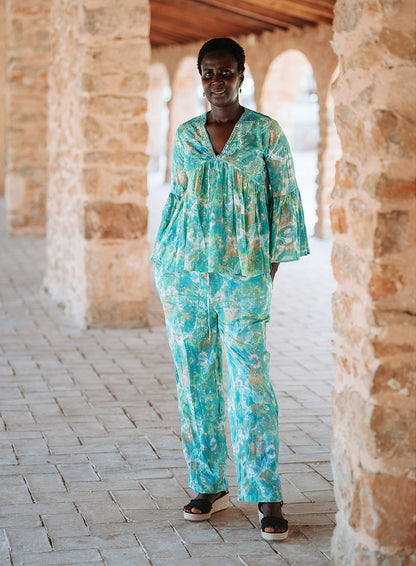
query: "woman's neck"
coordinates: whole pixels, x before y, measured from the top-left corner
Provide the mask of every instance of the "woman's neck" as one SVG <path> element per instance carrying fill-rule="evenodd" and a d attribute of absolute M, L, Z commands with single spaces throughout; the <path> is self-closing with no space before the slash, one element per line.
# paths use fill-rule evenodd
<path fill-rule="evenodd" d="M 227 107 L 219 107 L 211 106 L 211 110 L 208 115 L 208 121 L 211 123 L 224 123 L 237 122 L 243 113 L 244 111 L 244 107 L 240 105 L 238 100 L 237 103 Z"/>

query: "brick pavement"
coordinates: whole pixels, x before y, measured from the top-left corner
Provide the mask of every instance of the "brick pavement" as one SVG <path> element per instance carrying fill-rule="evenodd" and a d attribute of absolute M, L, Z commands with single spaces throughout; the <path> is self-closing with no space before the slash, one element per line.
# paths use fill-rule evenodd
<path fill-rule="evenodd" d="M 232 496 L 230 509 L 197 526 L 182 520 L 181 507 L 190 495 L 180 443 L 172 363 L 157 297 L 152 297 L 151 329 L 117 331 L 79 330 L 42 291 L 44 264 L 44 240 L 8 239 L 2 232 L 0 255 L 1 342 L 0 381 L 0 566 L 96 565 L 119 566 L 204 566 L 220 560 L 223 566 L 317 566 L 329 564 L 329 549 L 335 509 L 329 454 L 331 427 L 331 393 L 334 370 L 331 352 L 330 295 L 334 287 L 329 262 L 330 242 L 312 241 L 313 255 L 299 262 L 282 266 L 274 290 L 272 317 L 268 333 L 271 355 L 271 373 L 280 406 L 281 466 L 286 515 L 290 523 L 290 537 L 286 542 L 269 544 L 261 539 L 257 523 L 255 505 L 236 501 L 236 476 L 231 459 L 228 468 Z"/>

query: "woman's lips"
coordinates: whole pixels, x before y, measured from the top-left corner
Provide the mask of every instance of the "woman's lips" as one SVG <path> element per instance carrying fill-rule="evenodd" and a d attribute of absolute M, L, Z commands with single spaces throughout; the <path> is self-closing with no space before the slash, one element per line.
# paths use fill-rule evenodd
<path fill-rule="evenodd" d="M 225 90 L 220 90 L 222 91 L 211 91 L 212 95 L 217 96 L 223 95 L 225 92 Z"/>

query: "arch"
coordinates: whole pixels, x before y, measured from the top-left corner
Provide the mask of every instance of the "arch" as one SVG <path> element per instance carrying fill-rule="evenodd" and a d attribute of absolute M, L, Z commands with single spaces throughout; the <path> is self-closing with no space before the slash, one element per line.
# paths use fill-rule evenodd
<path fill-rule="evenodd" d="M 165 171 L 166 166 L 167 138 L 169 123 L 169 111 L 168 104 L 171 97 L 171 91 L 168 72 L 164 63 L 152 63 L 149 69 L 149 87 L 147 93 L 147 100 L 148 108 L 147 112 L 148 132 L 148 136 L 147 153 L 149 157 L 148 172 L 151 176 Z"/>
<path fill-rule="evenodd" d="M 242 85 L 241 90 L 240 101 L 243 106 L 256 111 L 255 92 L 255 85 L 252 73 L 248 64 L 246 63 L 245 67 L 244 76 L 244 81 Z"/>
<path fill-rule="evenodd" d="M 172 96 L 169 103 L 169 122 L 168 145 L 166 169 L 166 181 L 170 181 L 170 174 L 172 155 L 172 146 L 174 137 L 176 130 L 179 125 L 195 116 L 204 112 L 205 108 L 205 102 L 202 93 L 202 89 L 197 68 L 197 61 L 195 57 L 185 56 L 178 65 L 173 81 L 172 88 Z"/>
<path fill-rule="evenodd" d="M 317 100 L 316 85 L 313 69 L 308 59 L 301 51 L 294 49 L 288 49 L 275 58 L 270 65 L 265 78 L 261 95 L 261 112 L 275 118 L 282 127 L 289 141 L 293 153 L 297 178 L 301 189 L 308 232 L 312 234 L 316 219 L 316 184 L 319 137 L 319 106 Z"/>

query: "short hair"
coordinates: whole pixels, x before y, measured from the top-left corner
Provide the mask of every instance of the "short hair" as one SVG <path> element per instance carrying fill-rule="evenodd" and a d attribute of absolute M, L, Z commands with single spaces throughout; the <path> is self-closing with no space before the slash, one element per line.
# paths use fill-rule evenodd
<path fill-rule="evenodd" d="M 203 59 L 206 54 L 216 51 L 225 51 L 231 54 L 236 59 L 238 66 L 238 72 L 244 72 L 245 66 L 245 56 L 244 49 L 235 41 L 229 38 L 213 38 L 205 43 L 201 48 L 198 55 L 198 59 L 197 63 L 199 74 L 202 75 L 201 64 Z"/>

